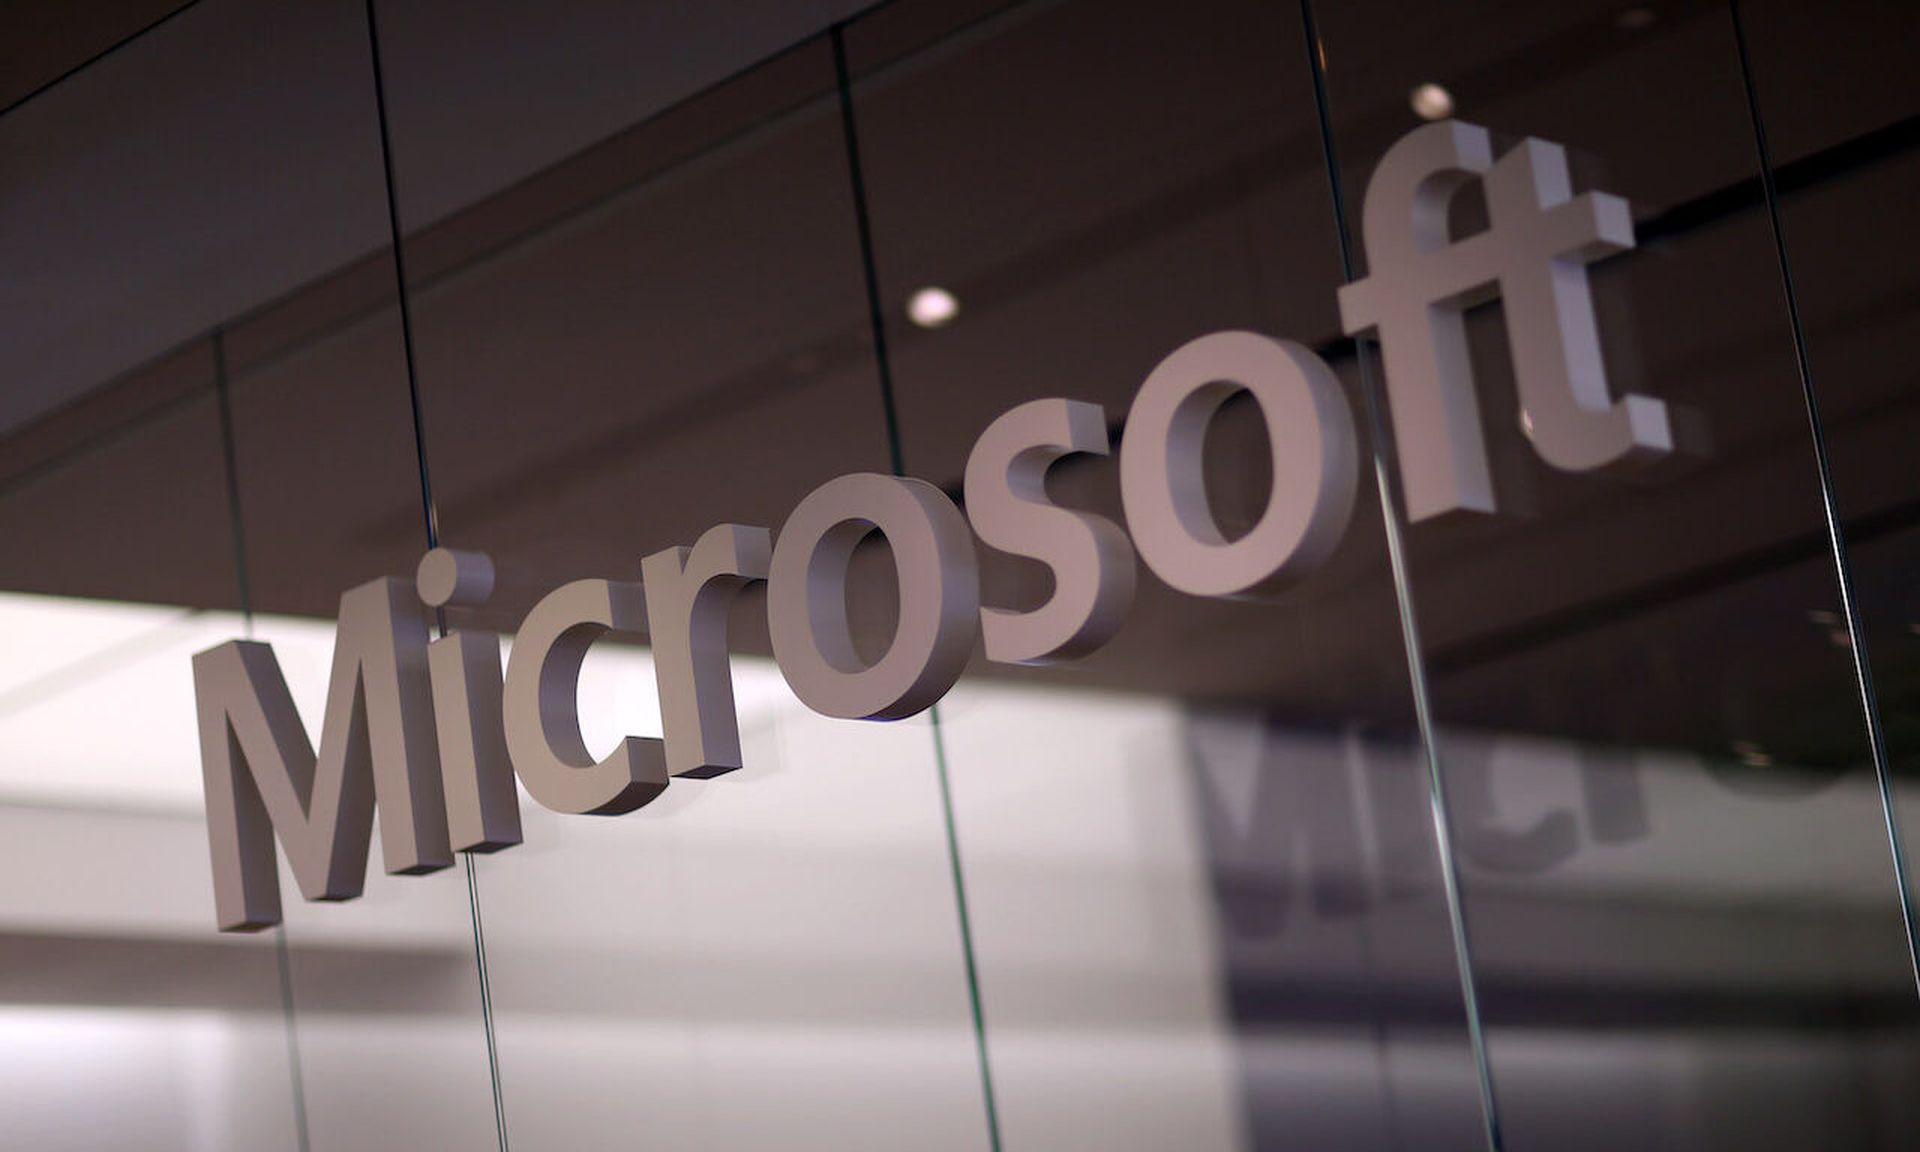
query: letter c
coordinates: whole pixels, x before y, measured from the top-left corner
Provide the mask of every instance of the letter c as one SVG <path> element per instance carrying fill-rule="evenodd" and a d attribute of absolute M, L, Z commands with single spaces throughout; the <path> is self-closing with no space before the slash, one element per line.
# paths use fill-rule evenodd
<path fill-rule="evenodd" d="M 664 790 L 669 780 L 661 739 L 629 736 L 608 757 L 595 763 L 582 738 L 577 711 L 578 674 L 591 643 L 607 633 L 638 634 L 644 630 L 645 610 L 640 584 L 588 579 L 568 583 L 548 594 L 529 612 L 514 641 L 503 688 L 504 727 L 508 752 L 517 776 L 535 800 L 550 809 L 567 814 L 621 814 L 645 805 Z"/>

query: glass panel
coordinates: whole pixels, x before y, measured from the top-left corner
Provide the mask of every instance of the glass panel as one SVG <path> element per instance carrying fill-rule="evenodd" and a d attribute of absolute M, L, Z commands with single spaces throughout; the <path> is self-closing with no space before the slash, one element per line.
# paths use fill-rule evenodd
<path fill-rule="evenodd" d="M 1504 193 L 1475 181 L 1452 198 L 1450 231 L 1425 252 L 1366 251 L 1368 275 L 1417 294 L 1421 267 L 1444 279 L 1495 250 L 1508 279 L 1476 297 L 1473 282 L 1433 290 L 1443 317 L 1459 296 L 1505 299 L 1467 311 L 1465 345 L 1498 512 L 1425 515 L 1408 527 L 1411 577 L 1439 724 L 1501 1115 L 1511 1149 L 1908 1148 L 1916 1138 L 1904 1087 L 1917 1057 L 1914 990 L 1821 510 L 1820 491 L 1770 230 L 1756 193 L 1752 127 L 1727 10 L 1589 5 L 1407 9 L 1351 0 L 1317 3 L 1348 215 L 1359 232 L 1371 174 L 1390 146 L 1432 114 L 1490 128 Z M 1579 360 L 1574 263 L 1555 276 L 1556 311 L 1527 319 L 1515 310 L 1550 241 L 1562 253 L 1596 237 L 1521 231 L 1555 198 L 1549 155 L 1535 151 L 1531 184 L 1513 147 L 1526 135 L 1566 146 L 1573 194 L 1602 189 L 1630 201 L 1639 246 L 1590 267 L 1593 311 L 1613 400 L 1629 392 L 1665 402 L 1673 449 L 1642 451 L 1645 467 L 1575 468 L 1615 457 L 1627 440 L 1589 440 L 1547 421 Z M 1413 385 L 1402 371 L 1400 454 L 1438 455 L 1446 429 L 1412 417 Z M 1445 327 L 1383 331 L 1387 375 L 1440 347 Z M 1413 218 L 1412 191 L 1376 206 L 1386 229 Z M 1595 219 L 1576 204 L 1549 227 Z M 1571 335 L 1566 359 L 1550 345 L 1555 329 Z"/>
<path fill-rule="evenodd" d="M 0 859 L 12 880 L 0 895 L 0 1050 L 8 1053 L 0 1098 L 0 1141 L 15 1147 L 66 1149 L 133 1146 L 161 1149 L 292 1145 L 295 1134 L 287 1040 L 272 937 L 226 938 L 214 933 L 189 656 L 240 629 L 217 413 L 204 354 L 184 356 L 151 372 L 164 398 L 146 392 L 141 410 L 106 416 L 99 408 L 10 428 L 0 442 L 5 479 L 0 481 L 0 624 L 9 640 L 0 667 Z M 0 122 L 0 148 L 10 153 L 21 128 Z M 5 337 L 10 362 L 26 334 L 10 324 Z"/>
<path fill-rule="evenodd" d="M 1359 439 L 1355 512 L 1328 556 L 1293 586 L 1253 600 L 1183 594 L 1144 566 L 1122 628 L 1093 655 L 1042 669 L 976 659 L 937 713 L 890 725 L 825 719 L 798 701 L 773 661 L 763 591 L 742 594 L 728 618 L 744 765 L 615 820 L 556 815 L 521 795 L 527 843 L 468 867 L 389 878 L 376 840 L 364 899 L 307 905 L 283 867 L 287 934 L 215 934 L 188 656 L 243 633 L 271 640 L 309 731 L 318 734 L 342 590 L 415 569 L 429 522 L 395 288 L 365 5 L 205 1 L 0 117 L 0 540 L 0 860 L 18 880 L 0 900 L 0 1145 L 41 1148 L 490 1147 L 499 1136 L 488 1058 L 495 1024 L 513 1142 L 524 1149 L 631 1142 L 636 1104 L 655 1143 L 722 1148 L 1417 1149 L 1486 1145 L 1396 597 L 1417 607 L 1508 1149 L 1893 1148 L 1920 1145 L 1915 988 L 1729 11 L 1612 4 L 1432 8 L 1321 0 L 1315 55 L 1290 5 L 895 0 L 845 28 L 850 92 L 823 37 L 670 104 L 861 4 L 821 0 L 710 19 L 681 6 L 382 11 L 428 458 L 444 541 L 499 563 L 491 598 L 446 613 L 452 628 L 509 635 L 548 590 L 580 577 L 638 580 L 641 559 L 728 521 L 778 529 L 801 497 L 837 474 L 906 468 L 964 506 L 968 452 L 1002 412 L 1045 396 L 1096 402 L 1118 452 L 1142 381 L 1189 339 L 1234 328 L 1297 339 L 1331 364 Z M 1920 255 L 1913 12 L 1891 2 L 1818 6 L 1743 5 L 1812 366 L 1909 844 L 1920 725 L 1905 376 Z M 1394 143 L 1449 112 L 1485 128 L 1506 172 L 1527 134 L 1567 146 L 1572 187 L 1630 201 L 1639 246 L 1589 268 L 1598 347 L 1613 393 L 1642 396 L 1643 467 L 1585 468 L 1543 404 L 1576 347 L 1541 347 L 1587 314 L 1573 263 L 1551 279 L 1556 309 L 1530 320 L 1519 283 L 1449 282 L 1358 359 L 1336 299 L 1343 273 L 1309 63 L 1318 56 L 1359 274 L 1418 288 L 1418 275 L 1362 236 L 1369 178 Z M 1229 541 L 1253 530 L 1291 463 L 1244 392 L 1225 400 L 1200 436 L 1205 501 Z M 576 695 L 589 749 L 661 729 L 651 652 L 612 641 L 594 647 Z M 1442 352 L 1434 307 L 1467 307 L 1459 349 L 1476 403 L 1453 431 L 1416 415 L 1404 358 Z M 858 650 L 880 653 L 900 611 L 886 543 L 870 538 L 855 554 L 846 592 Z M 1525 247 L 1473 180 L 1452 195 L 1431 268 Z M 1050 499 L 1140 529 L 1110 457 L 1078 453 L 1046 474 Z M 1370 452 L 1398 435 L 1411 582 L 1396 586 Z M 1042 563 L 980 546 L 987 605 L 1032 608 L 1055 586 Z M 1493 508 L 1436 515 L 1428 463 L 1472 461 L 1480 436 Z M 119 2 L 61 41 L 83 54 L 174 6 Z M 59 70 L 47 39 L 6 82 L 24 94 Z M 890 357 L 878 359 L 865 283 L 874 274 Z M 857 120 L 864 172 L 850 172 L 843 96 Z M 855 192 L 869 213 L 874 265 L 863 266 Z"/>
<path fill-rule="evenodd" d="M 1899 3 L 1857 3 L 1816 10 L 1774 2 L 1741 5 L 1753 73 L 1776 177 L 1783 233 L 1791 260 L 1799 314 L 1828 451 L 1833 491 L 1843 530 L 1905 847 L 1910 901 L 1913 853 L 1920 845 L 1920 794 L 1910 780 L 1920 762 L 1920 611 L 1912 587 L 1919 537 L 1907 448 L 1920 413 L 1914 402 L 1910 349 L 1920 332 L 1914 301 L 1920 290 L 1920 230 L 1910 209 L 1920 191 L 1920 97 L 1905 80 L 1905 46 L 1920 35 L 1920 12 Z M 1874 1053 L 1869 1067 L 1886 1085 L 1873 1098 L 1889 1133 L 1920 1131 L 1911 1096 L 1895 1088 L 1920 1074 L 1920 1058 L 1896 1031 Z M 1836 607 L 1813 623 L 1827 629 L 1835 646 L 1846 645 L 1845 619 Z"/>
<path fill-rule="evenodd" d="M 384 876 L 377 849 L 363 902 L 308 906 L 283 870 L 295 1041 L 288 1043 L 274 933 L 232 938 L 216 934 L 193 724 L 191 654 L 245 633 L 215 381 L 227 380 L 254 634 L 273 643 L 310 731 L 318 733 L 340 590 L 388 572 L 409 572 L 424 537 L 392 277 L 364 7 L 353 3 L 248 5 L 207 0 L 0 121 L 7 156 L 6 285 L 9 450 L 21 474 L 8 553 L 20 589 L 143 604 L 36 608 L 46 639 L 18 649 L 44 668 L 96 678 L 91 661 L 129 663 L 78 694 L 65 722 L 120 736 L 59 773 L 72 808 L 45 816 L 93 860 L 86 872 L 38 864 L 63 893 L 93 875 L 110 902 L 90 932 L 136 940 L 112 953 L 124 983 L 78 1034 L 105 1071 L 170 1060 L 125 1095 L 154 1107 L 121 1111 L 61 1097 L 74 1140 L 10 1139 L 21 1146 L 291 1147 L 486 1146 L 494 1140 L 467 893 L 457 871 L 414 881 Z M 87 648 L 70 656 L 49 644 L 66 626 L 88 632 Z M 113 828 L 88 828 L 96 802 L 124 807 Z M 293 1053 L 309 1131 L 295 1138 Z M 64 1046 L 63 1021 L 22 1019 Z M 60 954 L 38 949 L 16 954 L 54 967 Z M 73 1081 L 99 1091 L 98 1078 L 72 1067 Z M 109 1135 L 106 1124 L 134 1125 L 142 1135 Z M 172 1115 L 153 1114 L 172 1091 L 179 1099 Z"/>
<path fill-rule="evenodd" d="M 215 933 L 190 656 L 244 630 L 212 347 L 200 334 L 267 286 L 298 276 L 312 249 L 248 233 L 284 208 L 263 124 L 250 130 L 228 99 L 237 88 L 297 102 L 298 76 L 277 88 L 243 66 L 216 79 L 205 67 L 212 44 L 254 35 L 231 5 L 211 4 L 11 110 L 0 122 L 0 258 L 10 270 L 0 290 L 0 355 L 8 380 L 0 412 L 0 606 L 7 641 L 0 671 L 0 838 L 9 883 L 0 897 L 0 1048 L 9 1054 L 0 1100 L 0 1142 L 9 1147 L 190 1149 L 293 1146 L 300 1140 L 276 938 Z M 149 111 L 134 130 L 127 109 Z"/>
<path fill-rule="evenodd" d="M 639 579 L 641 559 L 727 521 L 776 528 L 809 490 L 840 473 L 888 470 L 888 444 L 869 336 L 848 173 L 827 45 L 816 40 L 657 117 L 637 123 L 447 217 L 409 196 L 409 263 L 429 457 L 444 543 L 491 554 L 499 580 L 483 607 L 449 610 L 454 628 L 511 632 L 545 593 L 576 578 Z M 984 1148 L 980 1087 L 928 726 L 826 720 L 798 704 L 771 662 L 763 593 L 738 600 L 728 624 L 745 767 L 717 779 L 680 779 L 651 804 L 618 818 L 555 814 L 522 795 L 525 844 L 477 860 L 505 1105 L 515 1148 L 571 1148 L 630 1140 L 638 1107 L 651 1140 L 669 1146 L 815 1149 Z M 588 658 L 577 696 L 588 750 L 605 756 L 624 734 L 660 733 L 650 654 L 639 647 L 601 642 Z M 883 550 L 856 562 L 849 601 L 883 627 L 891 593 Z M 397 113 L 396 161 L 403 177 L 433 145 Z M 392 70 L 431 73 L 449 46 L 428 40 L 390 59 Z M 530 66 L 500 79 L 538 104 L 559 79 Z M 528 155 L 559 147 L 540 127 L 500 118 Z"/>
<path fill-rule="evenodd" d="M 396 282 L 392 262 L 367 9 L 364 5 L 336 4 L 254 14 L 224 34 L 287 47 L 284 62 L 255 47 L 246 54 L 289 107 L 259 121 L 281 133 L 298 126 L 302 161 L 276 169 L 279 180 L 319 191 L 289 205 L 273 226 L 326 242 L 295 285 L 223 325 L 243 522 L 259 637 L 271 642 L 309 730 L 316 733 L 330 693 L 335 629 L 344 591 L 384 577 L 410 577 L 427 537 Z M 292 950 L 290 971 L 312 1147 L 346 1149 L 379 1146 L 493 1146 L 497 1141 L 470 901 L 461 864 L 420 876 L 388 876 L 381 836 L 375 835 L 364 896 L 344 905 L 300 900 L 283 863 L 281 887 Z"/>
<path fill-rule="evenodd" d="M 1180 594 L 1145 569 L 1119 635 L 1086 659 L 1041 669 L 978 661 L 941 710 L 1003 1142 L 1008 1149 L 1471 1148 L 1482 1139 L 1476 1086 L 1424 790 L 1424 772 L 1354 363 L 1337 338 L 1338 252 L 1298 11 L 1283 6 L 1212 0 L 1196 4 L 892 4 L 849 28 L 858 121 L 907 470 L 958 494 L 975 439 L 1007 409 L 1048 396 L 1096 402 L 1116 429 L 1154 366 L 1193 338 L 1238 328 L 1301 341 L 1333 359 L 1360 441 L 1353 519 L 1324 565 L 1276 598 L 1237 601 Z M 1252 529 L 1277 481 L 1258 406 L 1243 392 L 1224 404 L 1205 433 L 1206 492 L 1228 539 Z M 1058 504 L 1122 520 L 1115 461 L 1081 453 L 1052 466 L 1047 489 Z M 985 603 L 1027 609 L 1048 598 L 1051 579 L 1042 563 L 982 548 Z M 933 287 L 958 303 L 950 318 L 923 311 Z"/>

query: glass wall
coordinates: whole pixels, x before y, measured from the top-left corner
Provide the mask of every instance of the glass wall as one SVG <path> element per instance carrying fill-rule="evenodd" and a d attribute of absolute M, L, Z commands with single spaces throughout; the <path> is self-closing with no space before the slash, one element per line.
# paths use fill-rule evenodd
<path fill-rule="evenodd" d="M 1369 174 L 1403 131 L 1409 92 L 1430 81 L 1446 86 L 1458 117 L 1494 129 L 1497 148 L 1530 136 L 1566 144 L 1572 193 L 1604 189 L 1632 203 L 1637 246 L 1591 269 L 1602 351 L 1614 390 L 1661 398 L 1670 411 L 1674 450 L 1647 464 L 1568 473 L 1548 466 L 1516 371 L 1530 338 L 1511 300 L 1467 312 L 1466 330 L 1499 515 L 1424 519 L 1407 527 L 1409 574 L 1454 813 L 1492 1076 L 1508 1148 L 1895 1147 L 1914 1139 L 1905 1089 L 1917 1065 L 1913 975 L 1873 754 L 1861 710 L 1778 253 L 1760 183 L 1741 47 L 1729 11 L 1556 6 L 1525 12 L 1317 4 L 1326 60 L 1332 144 L 1353 236 L 1378 276 Z M 1552 204 L 1539 168 L 1524 207 L 1460 196 L 1454 234 L 1498 227 Z M 1383 333 L 1390 399 L 1395 351 Z"/>
<path fill-rule="evenodd" d="M 196 2 L 75 16 L 23 8 L 0 139 L 3 394 L 0 398 L 0 817 L 13 884 L 0 894 L 0 1034 L 11 1057 L 0 1142 L 38 1148 L 704 1147 L 1038 1149 L 1905 1149 L 1919 1141 L 1920 1010 L 1904 857 L 1915 834 L 1911 478 L 1901 459 L 1919 236 L 1910 217 L 1920 107 L 1901 57 L 1920 29 L 1901 4 L 1460 5 L 820 0 L 740 6 Z M 342 592 L 413 570 L 432 545 L 489 555 L 493 585 L 433 625 L 502 646 L 550 591 L 582 578 L 637 584 L 643 561 L 727 523 L 779 533 L 803 497 L 844 473 L 911 476 L 979 522 L 974 447 L 1008 410 L 1045 399 L 1081 402 L 1086 442 L 1038 473 L 1046 500 L 1125 530 L 1132 594 L 1106 643 L 1043 667 L 973 657 L 938 704 L 894 723 L 830 719 L 805 705 L 774 657 L 765 584 L 750 582 L 725 611 L 742 767 L 672 784 L 625 816 L 563 815 L 519 794 L 522 842 L 419 875 L 388 875 L 379 841 L 359 899 L 306 903 L 282 864 L 285 923 L 251 935 L 215 931 L 191 656 L 240 636 L 269 642 L 311 738 L 321 734 Z M 1121 466 L 1142 384 L 1196 339 L 1225 332 L 1325 364 L 1332 464 L 1302 472 L 1303 441 L 1247 388 L 1227 389 L 1194 434 L 1204 466 L 1191 494 L 1224 543 L 1246 539 L 1305 482 L 1352 477 L 1313 564 L 1250 597 L 1180 592 L 1148 555 Z M 594 644 L 572 695 L 590 756 L 663 731 L 655 656 L 638 626 Z M 853 549 L 843 601 L 859 661 L 879 661 L 908 611 L 893 545 L 874 532 Z M 1027 612 L 1060 591 L 1047 563 L 974 539 L 983 606 Z M 1615 403 L 1639 412 L 1630 451 L 1592 431 Z"/>

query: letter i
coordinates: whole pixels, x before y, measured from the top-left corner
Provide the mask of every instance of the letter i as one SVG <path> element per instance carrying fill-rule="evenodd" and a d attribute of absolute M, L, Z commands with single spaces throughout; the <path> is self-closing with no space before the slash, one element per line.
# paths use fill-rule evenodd
<path fill-rule="evenodd" d="M 523 841 L 515 781 L 505 743 L 502 713 L 502 676 L 498 635 L 455 631 L 429 644 L 428 660 L 451 845 L 457 851 L 492 852 Z M 427 553 L 417 569 L 416 584 L 422 602 L 433 609 L 483 604 L 494 587 L 494 568 L 487 554 L 437 548 Z"/>

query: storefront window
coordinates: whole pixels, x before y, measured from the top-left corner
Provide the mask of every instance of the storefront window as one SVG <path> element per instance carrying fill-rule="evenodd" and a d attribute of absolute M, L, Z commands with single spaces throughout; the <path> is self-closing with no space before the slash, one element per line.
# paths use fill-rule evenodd
<path fill-rule="evenodd" d="M 1916 251 L 1912 15 L 1893 3 L 1548 6 L 840 0 L 730 6 L 196 2 L 21 15 L 0 114 L 0 265 L 10 269 L 0 330 L 0 815 L 11 887 L 0 895 L 0 1144 L 33 1148 L 712 1147 L 1067 1150 L 1905 1148 L 1915 1144 L 1920 996 L 1910 904 L 1915 635 L 1903 387 Z M 280 912 L 216 913 L 214 874 L 245 835 L 202 771 L 252 796 L 266 747 L 196 679 L 194 656 L 238 639 L 264 643 L 310 746 L 272 745 L 299 804 L 254 827 L 284 842 L 341 818 L 319 902 L 311 859 L 280 852 Z M 390 876 L 398 778 L 433 823 L 459 805 L 462 737 L 500 774 L 488 831 Z M 356 660 L 342 595 L 386 578 L 409 642 L 387 682 Z M 628 791 L 571 803 L 533 763 L 565 773 L 632 755 Z M 887 701 L 833 693 L 930 635 L 925 668 Z M 793 516 L 849 490 L 908 511 L 819 522 Z M 464 653 L 466 737 L 428 650 Z M 415 569 L 433 548 L 462 577 L 437 599 Z M 727 567 L 696 610 L 684 554 Z M 358 818 L 371 848 L 363 895 L 352 897 Z"/>

